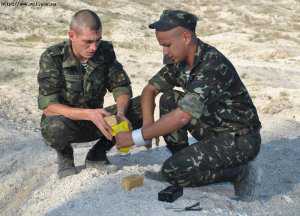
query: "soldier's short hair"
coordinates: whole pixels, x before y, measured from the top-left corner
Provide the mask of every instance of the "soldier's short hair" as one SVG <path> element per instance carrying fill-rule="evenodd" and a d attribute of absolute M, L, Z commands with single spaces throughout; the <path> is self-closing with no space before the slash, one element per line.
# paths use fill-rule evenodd
<path fill-rule="evenodd" d="M 75 13 L 72 18 L 70 25 L 70 29 L 77 30 L 87 28 L 91 30 L 98 31 L 102 29 L 102 26 L 101 21 L 98 15 L 94 12 L 88 9 L 84 9 Z"/>

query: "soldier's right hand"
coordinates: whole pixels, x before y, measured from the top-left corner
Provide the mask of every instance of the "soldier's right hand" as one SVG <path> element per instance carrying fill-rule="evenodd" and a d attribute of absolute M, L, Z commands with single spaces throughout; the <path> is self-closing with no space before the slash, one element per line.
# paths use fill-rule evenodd
<path fill-rule="evenodd" d="M 112 115 L 110 113 L 103 109 L 88 109 L 87 111 L 88 115 L 88 119 L 93 122 L 96 126 L 108 140 L 112 140 L 111 129 L 111 128 L 104 119 L 104 117 Z"/>

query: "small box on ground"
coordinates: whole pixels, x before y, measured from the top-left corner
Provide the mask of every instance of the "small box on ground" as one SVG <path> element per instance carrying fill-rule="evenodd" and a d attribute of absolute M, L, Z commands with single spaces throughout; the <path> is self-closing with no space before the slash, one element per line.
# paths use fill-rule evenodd
<path fill-rule="evenodd" d="M 124 190 L 128 191 L 136 187 L 139 187 L 143 185 L 144 183 L 144 177 L 139 175 L 133 175 L 125 177 L 122 180 L 122 186 Z"/>
<path fill-rule="evenodd" d="M 169 186 L 158 193 L 158 199 L 159 201 L 172 202 L 176 200 L 178 198 L 183 195 L 183 187 L 177 186 L 171 185 L 173 186 Z"/>

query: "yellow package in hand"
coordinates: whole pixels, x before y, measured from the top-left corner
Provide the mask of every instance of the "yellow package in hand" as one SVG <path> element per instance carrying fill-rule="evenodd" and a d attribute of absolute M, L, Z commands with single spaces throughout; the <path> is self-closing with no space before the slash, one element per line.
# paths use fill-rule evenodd
<path fill-rule="evenodd" d="M 126 132 L 130 131 L 130 129 L 127 121 L 121 121 L 120 123 L 112 126 L 112 135 L 114 136 L 120 132 Z M 119 149 L 120 152 L 124 153 L 128 153 L 131 147 L 130 146 L 128 147 L 124 147 Z"/>

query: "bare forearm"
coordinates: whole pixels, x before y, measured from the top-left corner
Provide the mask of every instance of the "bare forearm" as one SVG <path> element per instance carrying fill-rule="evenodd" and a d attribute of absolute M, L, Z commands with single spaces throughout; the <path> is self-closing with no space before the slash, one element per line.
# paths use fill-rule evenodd
<path fill-rule="evenodd" d="M 125 94 L 126 95 L 121 95 L 116 99 L 117 113 L 118 114 L 120 114 L 125 115 L 127 111 L 129 103 L 130 96 Z"/>
<path fill-rule="evenodd" d="M 74 120 L 87 120 L 92 122 L 103 134 L 107 139 L 111 140 L 112 138 L 111 133 L 111 129 L 110 127 L 104 119 L 105 116 L 109 116 L 111 114 L 109 113 L 103 109 L 91 109 L 75 108 L 71 107 L 61 104 L 50 104 L 47 108 L 43 110 L 43 112 L 46 116 L 57 115 L 62 115 L 66 117 L 67 118 Z"/>
<path fill-rule="evenodd" d="M 50 104 L 47 108 L 43 110 L 43 112 L 46 116 L 51 115 L 62 115 L 70 119 L 75 120 L 88 120 L 87 109 L 79 108 L 74 108 L 66 105 L 60 104 Z"/>
<path fill-rule="evenodd" d="M 158 93 L 158 92 L 153 86 L 149 85 L 147 85 L 143 90 L 141 98 L 141 104 L 143 119 L 143 125 L 148 125 L 153 123 L 154 121 L 154 116 L 155 102 L 155 98 Z"/>
<path fill-rule="evenodd" d="M 157 121 L 151 125 L 145 126 L 142 129 L 142 133 L 145 140 L 152 139 L 152 138 L 168 134 L 181 128 L 187 124 L 191 119 L 191 115 L 182 111 L 178 108 L 177 109 L 163 116 Z"/>

